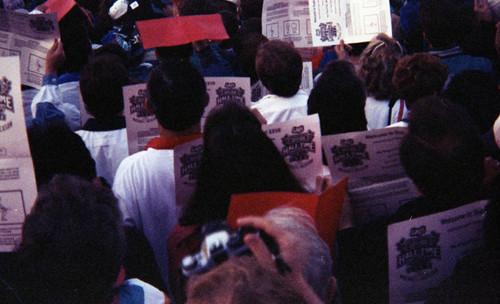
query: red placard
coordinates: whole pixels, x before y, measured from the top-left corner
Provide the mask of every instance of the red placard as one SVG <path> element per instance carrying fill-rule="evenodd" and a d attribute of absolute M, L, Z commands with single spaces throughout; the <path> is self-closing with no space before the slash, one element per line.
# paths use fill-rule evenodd
<path fill-rule="evenodd" d="M 146 49 L 156 47 L 164 47 L 180 45 L 196 41 L 208 39 L 213 40 L 221 40 L 228 39 L 229 37 L 223 25 L 221 16 L 219 14 L 203 15 L 185 16 L 165 18 L 136 22 L 142 41 L 143 47 Z"/>
<path fill-rule="evenodd" d="M 56 12 L 57 14 L 58 21 L 60 21 L 76 4 L 77 3 L 73 0 L 48 0 L 39 7 L 38 9 L 43 12 L 46 13 Z"/>
<path fill-rule="evenodd" d="M 271 192 L 240 194 L 232 195 L 228 215 L 226 220 L 228 225 L 233 229 L 237 229 L 236 220 L 241 217 L 253 215 L 257 216 L 261 216 L 270 210 L 280 206 L 295 207 L 302 209 L 308 213 L 314 220 L 319 234 L 332 250 L 335 239 L 335 235 L 338 228 L 343 203 L 344 203 L 348 178 L 346 177 L 337 184 L 320 195 L 285 192 Z"/>

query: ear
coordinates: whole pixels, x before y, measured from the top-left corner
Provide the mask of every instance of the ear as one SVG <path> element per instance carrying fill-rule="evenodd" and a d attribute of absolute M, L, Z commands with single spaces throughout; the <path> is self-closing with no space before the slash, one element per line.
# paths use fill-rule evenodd
<path fill-rule="evenodd" d="M 145 102 L 145 106 L 148 113 L 153 115 L 154 113 L 153 108 L 149 100 L 149 98 L 146 98 Z"/>

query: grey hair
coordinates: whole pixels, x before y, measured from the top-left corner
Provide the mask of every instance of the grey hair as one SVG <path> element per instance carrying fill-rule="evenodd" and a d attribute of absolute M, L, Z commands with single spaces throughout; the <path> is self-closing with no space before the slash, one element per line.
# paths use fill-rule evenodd
<path fill-rule="evenodd" d="M 301 270 L 307 282 L 322 300 L 326 300 L 330 284 L 330 278 L 332 275 L 332 260 L 329 248 L 319 235 L 315 227 L 313 220 L 304 210 L 293 207 L 278 207 L 267 212 L 264 217 L 282 229 L 286 230 L 296 237 L 297 237 L 301 245 L 296 252 L 301 262 Z"/>

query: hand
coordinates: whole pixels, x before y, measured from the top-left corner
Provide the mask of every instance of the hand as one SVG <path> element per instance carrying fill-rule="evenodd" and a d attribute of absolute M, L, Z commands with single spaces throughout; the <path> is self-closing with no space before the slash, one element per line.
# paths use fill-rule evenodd
<path fill-rule="evenodd" d="M 349 61 L 349 56 L 348 52 L 352 50 L 352 48 L 350 45 L 346 44 L 345 44 L 343 39 L 341 39 L 340 42 L 340 44 L 335 46 L 334 49 L 336 53 L 339 60 L 344 60 Z"/>
<path fill-rule="evenodd" d="M 46 56 L 45 73 L 46 74 L 55 74 L 57 73 L 57 69 L 63 64 L 66 59 L 65 57 L 63 45 L 61 41 L 57 39 L 54 39 L 54 42 L 52 46 L 48 51 Z"/>
<path fill-rule="evenodd" d="M 316 186 L 314 194 L 320 195 L 322 193 L 328 189 L 334 186 L 330 175 L 326 176 L 317 175 L 316 178 L 315 183 L 316 181 Z"/>
<path fill-rule="evenodd" d="M 300 242 L 293 234 L 275 225 L 264 217 L 252 216 L 237 219 L 238 226 L 251 226 L 257 229 L 264 231 L 276 240 L 280 250 L 280 255 L 283 260 L 292 270 L 284 274 L 284 278 L 291 284 L 296 291 L 300 292 L 305 300 L 311 304 L 318 304 L 322 302 L 305 280 L 300 266 L 301 264 L 297 252 L 297 248 L 300 248 Z M 260 237 L 256 234 L 248 234 L 244 237 L 244 241 L 258 261 L 266 268 L 277 270 L 277 268 L 273 258 L 267 247 Z"/>
<path fill-rule="evenodd" d="M 488 5 L 486 0 L 474 0 L 474 11 L 480 20 L 488 21 L 488 22 L 492 21 L 492 12 L 489 6 Z"/>

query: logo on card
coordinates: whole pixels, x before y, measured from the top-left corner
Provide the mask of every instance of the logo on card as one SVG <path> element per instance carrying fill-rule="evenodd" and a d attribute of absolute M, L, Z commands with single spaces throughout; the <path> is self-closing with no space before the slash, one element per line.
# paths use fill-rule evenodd
<path fill-rule="evenodd" d="M 440 235 L 434 231 L 427 233 L 425 226 L 410 229 L 409 239 L 403 238 L 395 245 L 399 253 L 396 258 L 396 264 L 397 268 L 406 267 L 406 272 L 410 276 L 401 276 L 403 279 L 411 281 L 423 280 L 433 275 L 437 272 L 437 268 L 433 270 L 432 260 L 441 260 L 441 248 L 438 244 L 440 239 Z"/>
<path fill-rule="evenodd" d="M 185 177 L 187 175 L 189 181 L 194 181 L 190 183 L 186 182 L 189 184 L 193 184 L 196 179 L 203 151 L 203 145 L 198 145 L 191 147 L 190 152 L 185 154 L 180 158 L 181 162 L 181 177 Z"/>
<path fill-rule="evenodd" d="M 154 114 L 150 114 L 147 109 L 145 104 L 147 92 L 145 89 L 139 89 L 137 96 L 135 95 L 129 98 L 130 106 L 129 111 L 130 109 L 130 114 L 135 122 L 142 123 L 147 123 L 155 120 Z"/>
<path fill-rule="evenodd" d="M 309 153 L 316 153 L 316 148 L 314 140 L 314 132 L 310 130 L 306 131 L 303 125 L 298 126 L 293 126 L 291 134 L 287 134 L 281 139 L 283 146 L 282 151 L 282 155 L 290 166 L 293 168 L 302 168 L 311 164 L 313 160 L 309 158 Z"/>
<path fill-rule="evenodd" d="M 53 21 L 45 18 L 46 17 L 41 16 L 40 17 L 36 17 L 30 20 L 29 23 L 30 28 L 38 32 L 47 33 L 49 33 L 55 31 L 55 29 Z"/>
<path fill-rule="evenodd" d="M 7 120 L 8 112 L 15 113 L 14 106 L 14 100 L 12 95 L 10 95 L 11 88 L 11 81 L 4 76 L 0 80 L 0 122 L 6 122 Z M 0 125 L 0 133 L 12 127 L 13 123 L 14 122 L 10 121 L 5 124 Z"/>
<path fill-rule="evenodd" d="M 316 29 L 316 36 L 320 37 L 321 42 L 329 41 L 331 42 L 340 40 L 341 36 L 341 29 L 340 24 L 336 23 L 337 24 L 333 24 L 332 22 L 329 22 L 325 23 L 320 23 L 318 29 Z"/>
<path fill-rule="evenodd" d="M 355 144 L 353 139 L 341 139 L 340 146 L 334 145 L 330 150 L 333 155 L 333 163 L 335 164 L 342 163 L 342 168 L 339 168 L 340 171 L 350 172 L 359 171 L 367 168 L 367 165 L 363 166 L 363 160 L 370 160 L 369 155 L 366 149 L 366 144 L 360 142 L 360 143 Z"/>
<path fill-rule="evenodd" d="M 219 87 L 216 91 L 217 96 L 216 99 L 216 104 L 217 106 L 225 103 L 234 101 L 243 104 L 245 103 L 245 98 L 244 96 L 245 90 L 240 87 L 237 88 L 235 83 L 233 82 L 227 82 L 229 83 L 225 83 L 224 87 Z"/>

